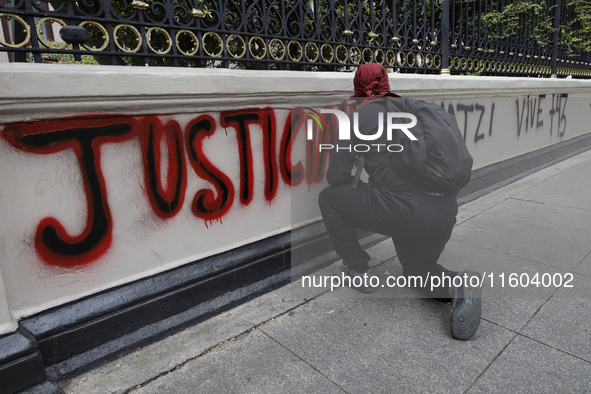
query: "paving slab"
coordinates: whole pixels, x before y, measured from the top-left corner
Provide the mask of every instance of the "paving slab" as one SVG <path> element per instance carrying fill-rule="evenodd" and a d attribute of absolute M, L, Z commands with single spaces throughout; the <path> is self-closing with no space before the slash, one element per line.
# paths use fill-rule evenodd
<path fill-rule="evenodd" d="M 506 211 L 489 213 L 483 213 L 461 224 L 454 229 L 453 238 L 464 242 L 498 251 L 547 265 L 568 270 L 572 270 L 579 265 L 591 249 L 589 241 L 591 237 L 591 232 L 579 230 L 573 231 L 567 231 L 553 223 L 523 218 Z M 523 203 L 525 210 L 527 204 Z"/>
<path fill-rule="evenodd" d="M 534 201 L 524 200 L 517 197 L 512 197 L 495 206 L 483 213 L 483 215 L 493 215 L 499 213 L 507 213 L 522 218 L 531 220 L 535 222 L 550 223 L 559 227 L 561 232 L 570 232 L 579 230 L 587 232 L 591 232 L 591 210 L 576 208 L 566 207 L 553 204 Z"/>
<path fill-rule="evenodd" d="M 458 270 L 468 269 L 477 271 L 485 275 L 482 296 L 482 315 L 483 319 L 513 331 L 518 331 L 523 328 L 539 309 L 554 293 L 556 289 L 552 287 L 511 287 L 507 278 L 513 273 L 526 274 L 533 278 L 536 274 L 541 275 L 546 272 L 566 272 L 548 266 L 493 250 L 474 245 L 468 244 L 452 237 L 438 262 L 449 269 Z M 499 275 L 505 274 L 505 281 L 504 286 Z"/>
<path fill-rule="evenodd" d="M 181 331 L 162 340 L 141 348 L 114 361 L 106 363 L 88 372 L 81 374 L 61 384 L 66 394 L 81 393 L 90 394 L 125 393 L 130 387 L 134 387 L 170 371 L 229 339 L 239 336 L 259 324 L 306 302 L 306 297 L 317 297 L 325 289 L 308 289 L 305 293 L 300 290 L 294 291 L 288 287 L 284 287 L 263 295 L 235 308 Z"/>
<path fill-rule="evenodd" d="M 260 331 L 256 329 L 237 340 L 233 341 L 215 351 L 210 352 L 195 360 L 190 361 L 175 371 L 134 390 L 133 394 L 156 394 L 167 393 L 184 394 L 207 393 L 315 393 L 343 393 L 340 388 L 276 342 Z"/>
<path fill-rule="evenodd" d="M 538 184 L 531 188 L 518 194 L 517 197 L 526 200 L 534 201 L 579 209 L 584 209 L 591 210 L 591 200 L 589 197 L 591 194 L 591 182 L 585 182 L 591 173 L 591 161 L 586 161 L 563 171 L 543 182 Z"/>
<path fill-rule="evenodd" d="M 591 389 L 591 364 L 543 344 L 523 337 L 517 336 L 468 391 L 469 394 L 486 393 L 588 393 Z"/>
<path fill-rule="evenodd" d="M 575 272 L 584 275 L 591 277 L 591 253 L 589 253 L 581 263 L 580 265 L 576 267 Z"/>
<path fill-rule="evenodd" d="M 547 287 L 511 288 L 506 279 L 505 287 L 501 288 L 499 274 L 505 272 L 507 276 L 512 272 L 527 273 L 533 278 L 536 273 L 541 275 L 546 272 L 566 272 L 528 260 L 452 239 L 447 245 L 440 259 L 439 263 L 449 269 L 460 271 L 468 269 L 487 274 L 486 282 L 483 287 L 483 319 L 513 331 L 519 331 L 535 315 L 538 310 L 555 292 L 556 287 Z M 322 298 L 355 299 L 392 298 L 423 298 L 423 295 L 408 288 L 394 288 L 384 287 L 370 294 L 363 294 L 351 289 L 342 289 L 338 291 L 324 293 Z M 397 257 L 378 266 L 376 272 L 382 282 L 389 276 L 399 277 L 402 273 L 402 268 Z M 490 288 L 490 274 L 494 275 L 494 288 Z"/>
<path fill-rule="evenodd" d="M 370 264 L 374 269 L 374 274 L 381 280 L 373 293 L 362 293 L 348 287 L 335 287 L 332 291 L 329 283 L 328 291 L 322 295 L 322 299 L 375 299 L 386 298 L 390 299 L 395 298 L 422 298 L 424 296 L 408 288 L 404 288 L 393 286 L 389 288 L 386 284 L 389 277 L 397 277 L 402 275 L 402 268 L 397 257 L 394 257 L 384 262 L 374 265 Z M 341 263 L 338 261 L 333 267 Z M 369 250 L 370 256 L 373 251 Z"/>
<path fill-rule="evenodd" d="M 81 393 L 89 394 L 124 393 L 129 389 L 170 371 L 190 359 L 196 357 L 208 349 L 229 338 L 237 336 L 251 328 L 252 324 L 246 319 L 240 317 L 240 311 L 234 310 L 214 317 L 198 325 L 191 327 L 172 336 L 163 341 L 159 341 L 135 351 L 125 356 L 77 376 L 66 382 L 62 383 L 62 388 L 66 394 Z"/>
<path fill-rule="evenodd" d="M 532 173 L 514 182 L 508 184 L 498 189 L 492 191 L 460 207 L 456 222 L 459 224 L 475 215 L 488 209 L 507 199 L 526 191 L 537 185 L 547 181 L 547 180 L 564 171 L 577 166 L 591 159 L 591 149 L 538 171 Z"/>
<path fill-rule="evenodd" d="M 591 298 L 563 298 L 553 297 L 542 306 L 539 311 L 534 317 L 520 332 L 526 336 L 583 359 L 591 362 Z"/>
<path fill-rule="evenodd" d="M 546 273 L 552 275 L 556 273 L 566 274 L 568 271 L 503 252 L 465 242 L 461 237 L 452 236 L 440 258 L 439 263 L 447 268 L 459 271 L 468 269 L 478 271 L 484 276 L 483 293 L 483 298 L 536 298 L 547 299 L 556 289 L 552 287 L 537 286 L 529 283 L 528 278 L 533 281 Z M 488 231 L 484 230 L 476 233 L 483 233 Z M 520 278 L 521 283 L 516 279 L 510 278 Z M 481 237 L 486 238 L 487 234 Z"/>
<path fill-rule="evenodd" d="M 308 363 L 348 393 L 439 392 L 460 392 L 467 389 L 516 334 L 491 323 L 483 322 L 478 333 L 470 341 L 459 341 L 452 339 L 449 333 L 449 307 L 436 301 L 420 299 L 329 299 L 319 298 L 259 328 Z"/>

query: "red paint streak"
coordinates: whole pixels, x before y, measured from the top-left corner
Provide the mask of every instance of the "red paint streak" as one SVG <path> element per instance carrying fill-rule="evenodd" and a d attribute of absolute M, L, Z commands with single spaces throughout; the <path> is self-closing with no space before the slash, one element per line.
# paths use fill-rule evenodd
<path fill-rule="evenodd" d="M 263 150 L 264 158 L 265 180 L 265 197 L 268 202 L 271 202 L 276 194 L 278 185 L 278 174 L 276 152 L 276 136 L 277 132 L 276 121 L 274 111 L 270 108 L 266 108 L 260 112 L 261 120 L 261 124 L 263 135 Z"/>
<path fill-rule="evenodd" d="M 158 117 L 152 116 L 143 117 L 140 128 L 140 138 L 144 164 L 144 176 L 147 194 L 151 205 L 155 213 L 162 218 L 171 218 L 178 213 L 184 201 L 187 180 L 182 131 L 178 123 L 174 120 L 170 121 L 164 126 Z M 161 142 L 165 137 L 168 154 L 168 161 L 166 185 L 161 178 L 161 163 L 162 157 Z"/>
<path fill-rule="evenodd" d="M 27 152 L 41 154 L 50 154 L 71 148 L 77 156 L 82 175 L 88 211 L 86 227 L 81 234 L 72 237 L 57 219 L 50 217 L 43 218 L 38 225 L 35 238 L 35 247 L 44 262 L 53 265 L 69 267 L 87 264 L 97 259 L 106 252 L 112 242 L 112 221 L 107 200 L 107 189 L 101 167 L 101 145 L 105 143 L 126 141 L 134 137 L 135 120 L 129 117 L 109 116 L 85 116 L 68 119 L 16 124 L 8 125 L 2 132 L 3 136 L 17 148 Z"/>
<path fill-rule="evenodd" d="M 295 166 L 292 166 L 291 155 L 292 147 L 298 132 L 304 124 L 305 119 L 303 109 L 299 106 L 298 108 L 291 110 L 286 120 L 284 127 L 280 145 L 280 169 L 282 178 L 285 183 L 292 186 L 296 186 L 302 182 L 304 178 L 304 166 L 300 160 Z"/>
<path fill-rule="evenodd" d="M 207 225 L 207 220 L 217 219 L 221 217 L 229 210 L 232 205 L 234 197 L 234 188 L 230 179 L 207 159 L 203 151 L 203 139 L 212 135 L 216 129 L 216 124 L 214 119 L 208 115 L 201 115 L 190 122 L 185 129 L 186 145 L 189 152 L 189 157 L 191 165 L 198 176 L 211 182 L 215 189 L 215 193 L 210 189 L 203 189 L 198 191 L 193 199 L 192 210 L 194 215 L 205 220 Z"/>
<path fill-rule="evenodd" d="M 333 141 L 333 136 L 334 130 L 338 129 L 338 121 L 334 115 L 326 114 L 325 118 L 329 129 L 320 129 L 316 123 L 313 123 L 313 133 L 312 140 L 306 140 L 306 157 L 307 161 L 306 172 L 306 182 L 310 185 L 315 183 L 319 183 L 323 180 L 330 155 L 330 150 L 319 151 L 320 144 L 331 144 Z"/>
<path fill-rule="evenodd" d="M 265 175 L 265 189 L 264 193 L 267 201 L 271 201 L 276 194 L 278 181 L 278 175 L 276 153 L 276 135 L 277 131 L 274 111 L 270 108 L 263 109 L 251 109 L 232 111 L 225 111 L 220 114 L 221 124 L 224 128 L 230 127 L 234 128 L 236 132 L 239 150 L 240 164 L 240 200 L 243 205 L 249 205 L 253 197 L 253 187 L 254 183 L 252 150 L 250 133 L 251 133 L 250 125 L 257 125 L 261 127 L 263 138 L 263 152 Z"/>
<path fill-rule="evenodd" d="M 6 125 L 1 135 L 18 149 L 34 154 L 51 154 L 71 148 L 75 153 L 81 170 L 88 211 L 84 230 L 79 235 L 70 235 L 56 217 L 43 217 L 38 224 L 35 237 L 35 247 L 42 260 L 51 265 L 70 267 L 81 266 L 96 260 L 106 253 L 112 242 L 113 221 L 107 201 L 107 189 L 101 166 L 101 144 L 126 141 L 139 135 L 144 167 L 144 180 L 149 201 L 155 213 L 165 219 L 175 216 L 183 204 L 187 186 L 185 147 L 192 168 L 199 177 L 211 183 L 211 187 L 199 190 L 194 196 L 191 207 L 193 215 L 202 219 L 208 229 L 216 219 L 222 225 L 222 218 L 233 205 L 235 190 L 232 181 L 204 155 L 204 138 L 209 140 L 216 130 L 216 122 L 211 115 L 201 115 L 190 121 L 183 134 L 177 122 L 173 120 L 165 124 L 156 116 L 141 117 L 88 115 L 66 119 Z M 242 110 L 221 112 L 220 123 L 227 135 L 227 126 L 235 129 L 239 147 L 240 165 L 240 202 L 248 206 L 254 196 L 253 155 L 251 144 L 251 132 L 261 130 L 263 139 L 263 157 L 265 178 L 264 195 L 267 202 L 271 203 L 277 193 L 279 174 L 287 185 L 296 186 L 302 182 L 305 175 L 308 186 L 323 181 L 328 154 L 318 152 L 318 143 L 331 143 L 336 123 L 332 116 L 325 117 L 330 130 L 315 130 L 314 140 L 306 143 L 306 164 L 299 161 L 292 166 L 291 157 L 295 137 L 306 121 L 301 107 L 290 113 L 283 127 L 278 160 L 276 143 L 278 136 L 275 113 L 271 108 Z M 162 156 L 161 143 L 164 138 L 168 152 L 168 170 L 165 180 L 161 175 Z M 228 156 L 236 154 L 231 152 L 222 152 Z"/>

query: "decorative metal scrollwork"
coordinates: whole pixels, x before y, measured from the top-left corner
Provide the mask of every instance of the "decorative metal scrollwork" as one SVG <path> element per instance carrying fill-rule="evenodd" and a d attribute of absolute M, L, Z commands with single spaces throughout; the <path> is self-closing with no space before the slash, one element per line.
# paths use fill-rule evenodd
<path fill-rule="evenodd" d="M 274 38 L 276 39 L 272 39 L 269 43 L 269 50 L 271 57 L 275 60 L 283 60 L 285 57 L 286 50 L 285 48 L 285 44 L 281 40 Z"/>
<path fill-rule="evenodd" d="M 314 42 L 307 42 L 305 46 L 305 52 L 306 60 L 309 62 L 315 62 L 319 59 L 320 53 L 318 47 Z"/>
<path fill-rule="evenodd" d="M 188 30 L 181 30 L 177 32 L 175 39 L 178 51 L 184 55 L 188 56 L 192 56 L 198 53 L 199 47 L 199 41 L 196 35 L 192 31 Z"/>
<path fill-rule="evenodd" d="M 298 61 L 302 58 L 303 54 L 302 46 L 301 45 L 298 41 L 293 40 L 288 43 L 288 54 L 291 60 L 296 61 Z"/>
<path fill-rule="evenodd" d="M 120 50 L 124 52 L 133 53 L 138 52 L 141 47 L 142 43 L 142 38 L 140 33 L 138 29 L 132 25 L 126 24 L 120 24 L 115 27 L 113 32 L 115 44 Z M 130 46 L 129 44 L 135 42 L 133 41 L 137 42 L 135 46 Z"/>
<path fill-rule="evenodd" d="M 87 43 L 83 44 L 83 47 L 91 51 L 101 51 L 105 50 L 108 46 L 109 42 L 109 37 L 108 32 L 105 27 L 100 24 L 96 22 L 88 21 L 82 21 L 79 26 L 84 27 L 89 31 L 91 39 Z M 96 40 L 103 40 L 102 45 L 96 46 Z"/>
<path fill-rule="evenodd" d="M 385 55 L 383 49 L 379 48 L 380 49 L 376 49 L 374 53 L 374 58 L 376 63 L 383 65 L 385 61 Z"/>
<path fill-rule="evenodd" d="M 161 28 L 157 27 L 153 27 L 147 30 L 146 36 L 146 40 L 149 48 L 154 52 L 158 54 L 166 54 L 171 50 L 172 46 L 172 40 L 168 32 Z M 163 49 L 154 47 L 152 43 L 154 41 L 163 41 Z M 158 40 L 158 34 L 161 37 Z"/>
<path fill-rule="evenodd" d="M 39 20 L 36 25 L 36 30 L 39 41 L 46 47 L 48 48 L 63 49 L 67 47 L 67 44 L 63 42 L 49 42 L 45 40 L 41 31 L 41 27 L 44 23 L 48 22 L 50 23 L 54 22 L 62 26 L 66 26 L 66 22 L 60 19 L 51 17 L 46 17 Z"/>
<path fill-rule="evenodd" d="M 406 55 L 404 51 L 398 51 L 396 59 L 396 64 L 401 67 L 404 67 L 406 63 Z"/>
<path fill-rule="evenodd" d="M 227 37 L 226 42 L 226 47 L 228 48 L 228 52 L 232 57 L 237 58 L 243 58 L 246 53 L 246 44 L 243 38 L 239 35 L 235 34 L 232 34 Z"/>
<path fill-rule="evenodd" d="M 336 47 L 336 58 L 339 63 L 344 64 L 347 62 L 348 58 L 348 53 L 347 48 L 343 45 L 341 44 Z"/>
<path fill-rule="evenodd" d="M 551 40 L 544 38 L 533 40 L 529 28 L 536 25 L 535 13 L 524 13 L 516 30 L 511 34 L 501 34 L 498 24 L 487 24 L 482 14 L 508 6 L 495 0 L 464 1 L 384 0 L 316 0 L 197 0 L 64 0 L 52 2 L 50 9 L 49 1 L 9 0 L 0 5 L 0 25 L 3 30 L 0 51 L 18 54 L 34 54 L 28 57 L 42 63 L 41 53 L 88 54 L 111 64 L 192 66 L 209 67 L 250 67 L 259 69 L 336 70 L 353 70 L 360 64 L 374 62 L 402 72 L 440 73 L 444 66 L 455 74 L 477 73 L 484 75 L 548 76 L 553 73 L 589 78 L 591 53 L 573 53 L 564 45 L 557 45 L 557 57 L 553 60 Z M 90 40 L 82 45 L 67 45 L 51 35 L 54 27 L 67 24 L 85 27 L 90 33 Z M 546 14 L 553 15 L 556 0 L 537 0 Z M 563 0 L 559 12 L 564 23 L 572 18 L 568 2 Z M 449 7 L 449 21 L 442 22 L 443 5 Z M 444 28 L 450 39 L 444 41 Z"/>
<path fill-rule="evenodd" d="M 252 57 L 256 59 L 263 59 L 265 56 L 267 51 L 266 48 L 265 40 L 258 36 L 253 36 L 249 41 L 249 50 Z"/>
<path fill-rule="evenodd" d="M 203 35 L 202 39 L 203 47 L 204 51 L 211 57 L 219 57 L 223 52 L 224 44 L 219 34 L 212 32 L 208 32 Z"/>
<path fill-rule="evenodd" d="M 16 48 L 24 47 L 29 41 L 31 36 L 31 31 L 26 21 L 21 18 L 20 16 L 13 14 L 4 13 L 0 13 L 0 22 L 3 18 L 8 21 L 14 19 L 15 22 L 19 22 L 23 27 L 22 31 L 25 35 L 22 41 L 18 43 L 14 42 L 10 42 L 0 39 L 0 44 L 7 47 Z"/>
<path fill-rule="evenodd" d="M 325 63 L 331 63 L 333 60 L 334 56 L 334 52 L 333 47 L 329 44 L 324 44 L 322 45 L 320 50 L 322 59 Z"/>

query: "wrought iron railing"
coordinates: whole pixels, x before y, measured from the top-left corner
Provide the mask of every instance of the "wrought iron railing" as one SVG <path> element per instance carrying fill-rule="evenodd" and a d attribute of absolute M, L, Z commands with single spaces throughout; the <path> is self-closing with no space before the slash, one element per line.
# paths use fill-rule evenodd
<path fill-rule="evenodd" d="M 312 70 L 350 70 L 362 63 L 375 62 L 402 72 L 471 74 L 482 75 L 558 76 L 591 77 L 591 54 L 587 52 L 575 53 L 559 43 L 557 21 L 567 22 L 572 16 L 565 0 L 536 0 L 539 4 L 537 11 L 520 15 L 516 30 L 509 32 L 503 24 L 488 17 L 501 11 L 510 0 L 157 0 L 0 0 L 0 56 L 4 51 L 10 61 L 46 62 L 70 56 L 80 61 L 82 57 L 101 64 Z M 80 26 L 88 31 L 88 38 L 59 40 L 63 26 Z M 548 24 L 551 29 L 538 29 Z"/>

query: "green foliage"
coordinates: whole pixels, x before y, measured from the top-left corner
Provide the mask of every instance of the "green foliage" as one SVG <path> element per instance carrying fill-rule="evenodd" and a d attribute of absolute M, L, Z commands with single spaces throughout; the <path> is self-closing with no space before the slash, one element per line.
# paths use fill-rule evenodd
<path fill-rule="evenodd" d="M 591 3 L 587 0 L 567 0 L 567 6 L 570 7 L 573 12 L 573 18 L 569 24 L 562 26 L 560 38 L 560 43 L 568 48 L 569 52 L 587 52 L 591 51 Z"/>
<path fill-rule="evenodd" d="M 77 61 L 74 59 L 74 55 L 70 54 L 50 53 L 42 53 L 41 55 L 42 63 L 65 64 L 74 64 L 93 65 L 97 65 L 99 64 L 92 55 L 82 55 L 81 61 Z M 27 62 L 34 62 L 34 58 L 33 54 L 28 53 L 27 56 Z"/>
<path fill-rule="evenodd" d="M 80 61 L 76 61 L 73 54 L 59 53 L 41 53 L 41 57 L 42 63 L 55 64 L 73 64 L 96 65 L 100 64 L 95 60 L 94 55 L 82 55 Z M 64 48 L 64 42 L 48 41 L 47 42 L 51 47 L 56 48 L 60 46 Z M 35 62 L 34 55 L 31 53 L 27 53 L 26 58 L 26 62 Z M 66 45 L 65 49 L 72 49 L 72 45 Z M 80 49 L 85 50 L 85 48 L 80 45 Z"/>
<path fill-rule="evenodd" d="M 491 38 L 507 38 L 525 32 L 527 38 L 541 45 L 545 45 L 551 42 L 553 30 L 553 18 L 555 5 L 548 8 L 546 1 L 534 0 L 505 0 L 505 5 L 502 10 L 488 12 L 482 16 L 482 20 L 487 26 L 495 28 Z M 572 14 L 571 21 L 560 24 L 560 44 L 565 46 L 570 53 L 579 53 L 591 51 L 591 2 L 587 0 L 563 0 Z M 474 3 L 476 0 L 460 0 L 465 3 Z M 496 9 L 500 5 L 494 2 L 492 8 Z"/>
<path fill-rule="evenodd" d="M 111 9 L 115 15 L 116 15 L 122 18 L 128 18 L 132 15 L 133 11 L 133 10 L 130 6 L 131 0 L 128 1 L 124 0 L 112 0 L 111 5 Z"/>
<path fill-rule="evenodd" d="M 552 18 L 546 7 L 546 4 L 533 0 L 514 0 L 507 3 L 501 11 L 491 11 L 482 16 L 482 21 L 490 27 L 496 27 L 493 38 L 506 38 L 519 33 L 522 29 L 527 29 L 527 37 L 535 42 L 539 44 L 547 44 L 551 38 L 552 26 Z M 492 9 L 496 8 L 498 4 L 494 3 Z"/>

